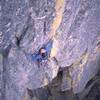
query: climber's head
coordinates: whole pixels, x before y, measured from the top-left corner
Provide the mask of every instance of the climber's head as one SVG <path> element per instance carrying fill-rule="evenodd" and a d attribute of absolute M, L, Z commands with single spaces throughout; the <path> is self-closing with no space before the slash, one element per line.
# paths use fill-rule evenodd
<path fill-rule="evenodd" d="M 45 58 L 47 56 L 47 52 L 46 49 L 42 47 L 39 51 L 39 54 L 43 57 L 41 58 Z"/>

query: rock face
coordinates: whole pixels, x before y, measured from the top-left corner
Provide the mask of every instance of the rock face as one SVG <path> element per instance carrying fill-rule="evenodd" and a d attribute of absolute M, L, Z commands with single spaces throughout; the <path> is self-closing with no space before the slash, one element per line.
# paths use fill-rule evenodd
<path fill-rule="evenodd" d="M 47 98 L 52 94 L 56 96 L 57 96 L 63 100 L 66 100 L 66 96 L 60 96 L 56 94 L 53 94 L 56 89 L 53 91 L 53 86 L 57 86 L 57 90 L 61 92 L 72 91 L 73 95 L 82 92 L 86 86 L 89 80 L 91 80 L 97 73 L 100 68 L 100 64 L 97 62 L 100 62 L 100 0 L 1 0 L 0 3 L 0 93 L 0 100 L 31 100 L 33 97 L 33 100 L 48 100 L 59 100 L 55 97 L 51 98 Z M 46 50 L 47 53 L 50 53 L 45 60 L 40 60 L 42 61 L 36 59 L 35 62 L 32 58 L 36 53 L 40 56 L 39 50 L 44 46 L 48 44 L 51 39 L 53 42 L 49 52 L 47 48 Z M 58 73 L 61 73 L 61 77 L 55 81 L 53 80 L 59 76 Z M 73 97 L 68 100 L 74 100 Z M 77 100 L 76 96 L 75 100 Z M 37 97 L 33 96 L 36 95 Z M 40 97 L 45 96 L 42 98 Z"/>

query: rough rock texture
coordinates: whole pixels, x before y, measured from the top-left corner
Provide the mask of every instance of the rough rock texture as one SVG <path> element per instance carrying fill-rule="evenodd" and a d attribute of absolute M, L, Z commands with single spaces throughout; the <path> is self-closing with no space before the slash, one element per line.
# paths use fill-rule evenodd
<path fill-rule="evenodd" d="M 92 100 L 89 96 L 94 95 L 93 100 L 100 100 L 93 91 L 100 91 L 98 88 L 100 81 L 100 74 L 97 78 L 93 78 L 95 76 L 100 68 L 100 9 L 100 0 L 0 0 L 0 100 L 59 100 Z M 50 39 L 54 40 L 50 55 L 47 59 L 41 62 L 33 61 L 30 55 L 33 55 L 37 51 L 45 44 L 47 44 Z M 87 86 L 90 80 L 90 84 L 89 89 Z M 92 79 L 92 77 L 94 82 L 91 82 Z M 95 82 L 95 80 L 99 80 Z"/>

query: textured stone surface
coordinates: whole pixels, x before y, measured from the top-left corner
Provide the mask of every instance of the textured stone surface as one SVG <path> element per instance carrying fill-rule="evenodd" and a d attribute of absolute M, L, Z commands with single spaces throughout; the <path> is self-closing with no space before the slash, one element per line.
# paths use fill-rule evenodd
<path fill-rule="evenodd" d="M 100 64 L 97 62 L 100 62 L 100 0 L 1 0 L 0 3 L 0 100 L 31 100 L 33 97 L 33 100 L 67 100 L 65 99 L 72 100 L 77 100 L 82 97 L 85 100 L 86 95 L 82 93 L 88 82 L 90 80 L 94 77 L 100 68 Z M 33 54 L 41 48 L 44 44 L 48 43 L 48 42 L 52 37 L 53 43 L 53 47 L 51 48 L 51 52 L 50 56 L 47 60 L 40 62 L 36 61 L 32 61 L 31 56 L 26 56 Z M 62 73 L 60 79 L 56 78 L 59 77 L 58 72 L 60 71 Z M 80 96 L 74 95 L 81 92 Z M 67 93 L 62 93 L 66 91 L 70 91 Z M 87 92 L 90 89 L 86 89 Z M 88 96 L 92 94 L 90 91 L 90 93 Z"/>

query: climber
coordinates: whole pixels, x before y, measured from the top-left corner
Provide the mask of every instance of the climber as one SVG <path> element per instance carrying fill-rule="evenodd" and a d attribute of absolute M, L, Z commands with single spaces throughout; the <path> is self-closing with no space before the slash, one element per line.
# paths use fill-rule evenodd
<path fill-rule="evenodd" d="M 31 57 L 31 61 L 36 61 L 40 62 L 44 60 L 47 60 L 50 56 L 51 51 L 53 43 L 53 40 L 51 38 L 48 43 L 44 45 L 37 51 L 32 54 L 26 54 L 27 57 Z"/>

